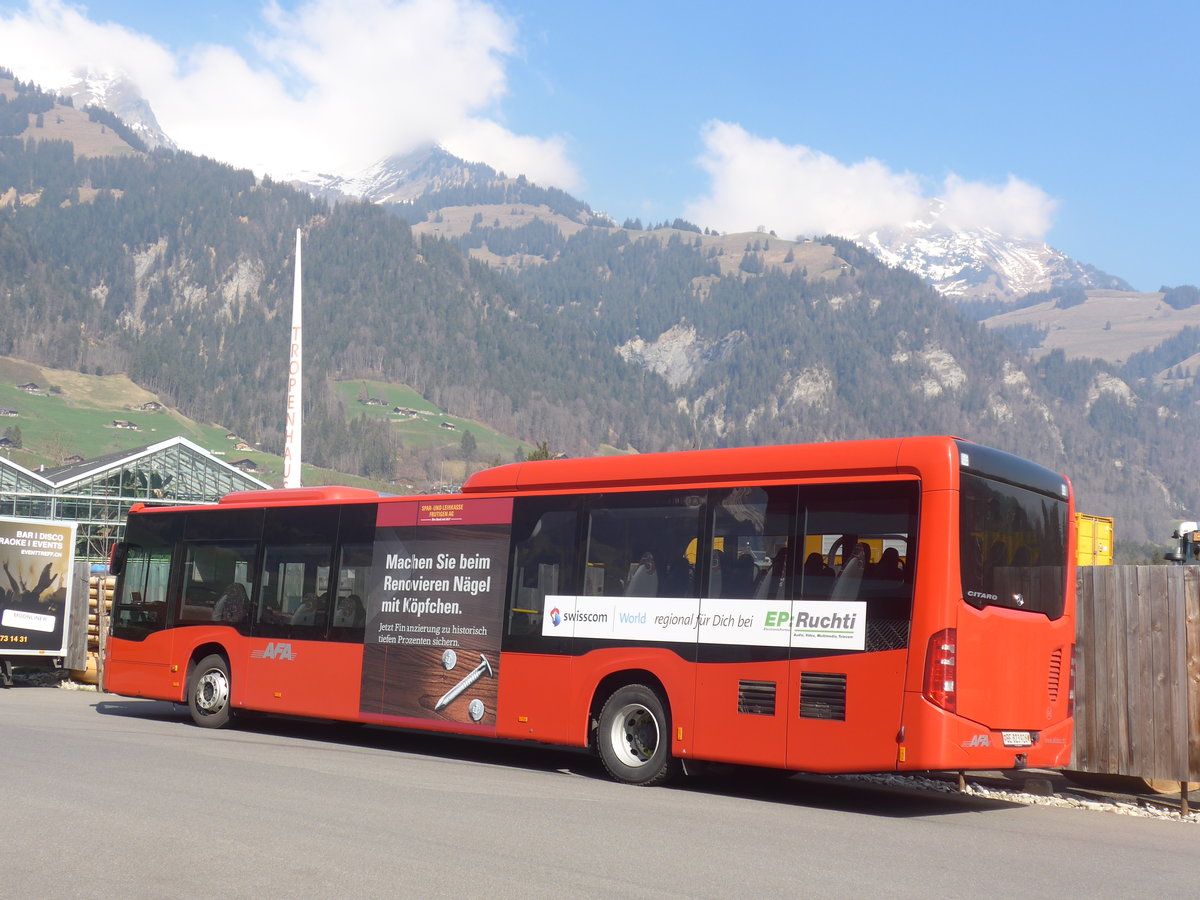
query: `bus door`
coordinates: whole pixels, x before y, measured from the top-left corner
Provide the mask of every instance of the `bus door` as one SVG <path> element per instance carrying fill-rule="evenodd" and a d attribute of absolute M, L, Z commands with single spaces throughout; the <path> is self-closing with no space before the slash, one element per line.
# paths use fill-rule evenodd
<path fill-rule="evenodd" d="M 787 767 L 798 770 L 837 771 L 895 768 L 907 662 L 916 556 L 918 482 L 914 481 L 861 482 L 801 488 L 803 558 L 794 585 L 791 625 Z"/>
<path fill-rule="evenodd" d="M 200 535 L 188 535 L 181 548 L 177 592 L 172 598 L 174 628 L 168 632 L 172 643 L 171 656 L 181 675 L 188 671 L 189 660 L 197 663 L 205 653 L 196 648 L 209 647 L 225 655 L 229 661 L 233 702 L 240 705 L 240 693 L 245 687 L 240 671 L 243 655 L 244 636 L 249 634 L 252 622 L 252 601 L 257 573 L 258 534 L 249 535 L 249 527 L 241 532 L 231 528 L 234 538 L 212 539 L 192 523 L 207 524 L 207 520 L 192 515 L 185 523 Z M 179 687 L 185 692 L 188 688 L 186 683 Z M 256 525 L 261 530 L 261 514 Z"/>
<path fill-rule="evenodd" d="M 120 590 L 113 604 L 107 649 L 107 661 L 116 664 L 106 667 L 105 689 L 128 695 L 169 698 L 175 697 L 178 678 L 171 670 L 171 631 L 167 630 L 169 586 L 175 542 L 180 529 L 179 516 L 132 517 L 126 531 L 127 539 L 119 545 L 120 558 L 113 569 L 120 573 Z"/>
<path fill-rule="evenodd" d="M 712 512 L 711 539 L 699 563 L 707 574 L 702 584 L 696 672 L 696 702 L 693 753 L 699 759 L 775 767 L 785 766 L 789 708 L 787 629 L 762 626 L 790 607 L 788 600 L 795 563 L 796 486 L 739 487 L 710 493 Z"/>
<path fill-rule="evenodd" d="M 246 674 L 240 686 L 235 671 L 233 690 L 236 703 L 255 709 L 292 714 L 342 717 L 351 706 L 357 709 L 357 670 L 353 671 L 354 691 L 336 681 L 327 641 L 338 593 L 332 581 L 335 541 L 337 534 L 339 506 L 273 509 L 266 510 L 261 571 L 254 599 L 252 637 L 245 645 L 238 669 Z"/>

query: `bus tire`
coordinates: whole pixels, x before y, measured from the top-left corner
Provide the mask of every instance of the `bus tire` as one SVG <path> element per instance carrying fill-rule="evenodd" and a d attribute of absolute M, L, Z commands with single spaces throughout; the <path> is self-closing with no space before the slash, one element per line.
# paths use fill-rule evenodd
<path fill-rule="evenodd" d="M 231 683 L 227 661 L 221 655 L 213 654 L 202 659 L 193 667 L 188 684 L 188 706 L 193 721 L 201 727 L 220 728 L 228 725 L 232 717 L 231 696 Z"/>
<path fill-rule="evenodd" d="M 601 710 L 597 735 L 597 745 L 604 767 L 615 780 L 632 785 L 651 786 L 664 783 L 676 775 L 679 764 L 670 751 L 670 723 L 664 702 L 656 691 L 640 683 L 622 687 L 609 696 Z"/>

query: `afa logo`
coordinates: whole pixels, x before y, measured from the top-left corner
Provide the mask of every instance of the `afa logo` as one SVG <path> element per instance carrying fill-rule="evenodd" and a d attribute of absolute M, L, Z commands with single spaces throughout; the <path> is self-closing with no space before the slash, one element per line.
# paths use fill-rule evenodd
<path fill-rule="evenodd" d="M 264 649 L 251 651 L 251 657 L 257 659 L 290 660 L 294 660 L 296 656 L 292 649 L 292 644 L 283 642 L 269 642 Z"/>
<path fill-rule="evenodd" d="M 562 623 L 562 617 L 559 608 L 555 607 L 549 612 L 551 623 L 556 627 Z"/>

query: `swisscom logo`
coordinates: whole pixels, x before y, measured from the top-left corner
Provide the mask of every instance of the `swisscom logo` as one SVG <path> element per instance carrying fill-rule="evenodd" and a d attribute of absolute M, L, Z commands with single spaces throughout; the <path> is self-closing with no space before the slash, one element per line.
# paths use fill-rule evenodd
<path fill-rule="evenodd" d="M 556 607 L 550 611 L 550 615 L 551 623 L 556 627 L 562 623 L 562 618 L 559 607 Z"/>

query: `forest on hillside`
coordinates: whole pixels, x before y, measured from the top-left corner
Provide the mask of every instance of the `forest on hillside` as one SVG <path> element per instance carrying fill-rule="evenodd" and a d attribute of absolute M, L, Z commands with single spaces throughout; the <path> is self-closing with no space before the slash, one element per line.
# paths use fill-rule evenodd
<path fill-rule="evenodd" d="M 364 420 L 355 425 L 332 391 L 330 379 L 365 378 L 409 384 L 441 407 L 486 421 L 498 429 L 579 452 L 599 439 L 638 435 L 644 449 L 662 449 L 685 439 L 687 421 L 672 409 L 667 386 L 622 362 L 614 351 L 596 353 L 590 328 L 520 298 L 511 284 L 483 266 L 468 262 L 454 244 L 433 237 L 415 241 L 407 225 L 373 205 L 352 202 L 331 207 L 295 190 L 189 154 L 75 160 L 69 143 L 0 139 L 0 183 L 35 201 L 15 203 L 0 213 L 0 354 L 95 374 L 122 372 L 199 421 L 220 422 L 276 451 L 283 449 L 278 411 L 287 363 L 294 231 L 303 228 L 305 247 L 306 452 L 316 464 L 384 477 L 387 457 L 401 451 L 384 425 Z M 657 410 L 655 427 L 644 427 L 645 410 Z M 375 451 L 358 452 L 366 433 Z"/>

